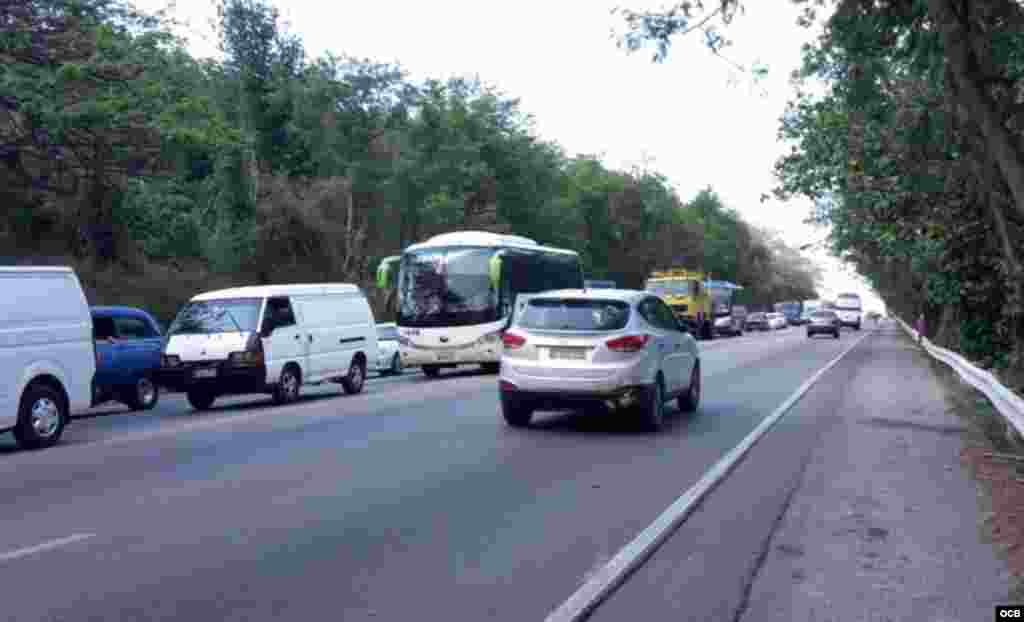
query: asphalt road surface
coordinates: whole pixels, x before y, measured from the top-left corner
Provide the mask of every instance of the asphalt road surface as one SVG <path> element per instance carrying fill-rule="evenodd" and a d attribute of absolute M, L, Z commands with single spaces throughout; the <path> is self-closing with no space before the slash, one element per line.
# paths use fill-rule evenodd
<path fill-rule="evenodd" d="M 417 373 L 369 381 L 363 394 L 346 397 L 338 386 L 310 389 L 299 404 L 278 408 L 261 396 L 225 399 L 208 412 L 194 413 L 180 395 L 165 395 L 156 410 L 140 415 L 112 407 L 71 423 L 60 446 L 37 452 L 18 451 L 5 437 L 0 444 L 0 620 L 133 620 L 542 620 L 802 384 L 866 332 L 844 331 L 841 339 L 807 339 L 801 327 L 701 343 L 704 385 L 701 411 L 689 417 L 675 412 L 662 434 L 643 433 L 627 418 L 586 413 L 541 413 L 532 429 L 508 429 L 499 417 L 495 375 L 453 370 L 432 381 Z M 772 509 L 814 436 L 794 433 L 763 458 L 745 489 L 730 493 L 736 498 L 693 518 L 708 531 L 702 555 L 721 556 L 699 591 L 686 594 L 716 620 L 737 607 L 759 545 L 756 532 L 770 530 L 778 512 Z M 630 592 L 628 583 L 595 613 L 595 619 L 681 619 L 657 601 L 663 592 Z M 842 378 L 832 377 L 834 391 L 843 390 Z"/>

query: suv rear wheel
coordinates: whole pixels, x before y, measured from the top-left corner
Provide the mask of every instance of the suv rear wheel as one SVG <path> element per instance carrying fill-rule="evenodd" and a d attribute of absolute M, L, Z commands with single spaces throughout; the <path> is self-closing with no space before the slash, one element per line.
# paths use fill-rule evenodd
<path fill-rule="evenodd" d="M 697 361 L 691 373 L 690 383 L 686 392 L 677 399 L 677 404 L 680 411 L 690 413 L 696 411 L 700 403 L 701 391 L 701 381 L 700 362 Z"/>
<path fill-rule="evenodd" d="M 501 399 L 501 408 L 503 417 L 507 424 L 513 427 L 527 427 L 531 421 L 534 408 L 532 404 L 524 400 L 502 394 Z"/>
<path fill-rule="evenodd" d="M 662 428 L 664 423 L 664 412 L 665 398 L 664 383 L 660 373 L 653 386 L 646 390 L 646 394 L 642 400 L 640 406 L 640 414 L 642 423 L 645 429 L 656 432 Z"/>

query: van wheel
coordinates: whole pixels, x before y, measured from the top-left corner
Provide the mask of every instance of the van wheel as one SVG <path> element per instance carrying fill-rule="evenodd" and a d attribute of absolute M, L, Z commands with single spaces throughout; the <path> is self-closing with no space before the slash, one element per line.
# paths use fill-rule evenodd
<path fill-rule="evenodd" d="M 59 441 L 69 417 L 68 410 L 62 395 L 53 388 L 43 385 L 35 385 L 28 388 L 21 401 L 18 420 L 13 432 L 19 446 L 28 449 L 38 449 L 53 446 Z"/>
<path fill-rule="evenodd" d="M 348 373 L 342 379 L 342 385 L 345 392 L 350 395 L 356 394 L 362 391 L 365 384 L 365 370 L 362 361 L 357 359 L 352 360 Z"/>
<path fill-rule="evenodd" d="M 440 374 L 440 367 L 433 365 L 422 365 L 422 370 L 425 375 L 430 378 L 437 378 Z"/>
<path fill-rule="evenodd" d="M 151 410 L 158 404 L 159 398 L 159 389 L 152 379 L 146 376 L 138 378 L 135 384 L 129 391 L 127 404 L 133 411 Z"/>
<path fill-rule="evenodd" d="M 191 390 L 187 392 L 187 399 L 190 404 L 195 410 L 200 411 L 206 410 L 210 408 L 216 399 L 217 396 L 212 391 L 206 390 Z"/>
<path fill-rule="evenodd" d="M 292 363 L 284 367 L 278 382 L 274 388 L 273 397 L 275 403 L 281 405 L 294 402 L 298 400 L 300 391 L 301 381 L 298 370 Z"/>
<path fill-rule="evenodd" d="M 696 411 L 700 403 L 701 391 L 701 374 L 699 361 L 697 361 L 691 373 L 690 383 L 686 392 L 677 399 L 677 404 L 680 411 L 690 413 Z"/>

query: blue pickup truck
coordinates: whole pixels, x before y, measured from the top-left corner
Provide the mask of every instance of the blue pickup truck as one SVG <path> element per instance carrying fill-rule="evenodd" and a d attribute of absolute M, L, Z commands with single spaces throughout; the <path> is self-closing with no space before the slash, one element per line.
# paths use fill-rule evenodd
<path fill-rule="evenodd" d="M 93 406 L 112 401 L 120 402 L 135 410 L 150 410 L 158 404 L 159 390 L 155 380 L 155 373 L 160 367 L 163 339 L 159 325 L 151 315 L 140 309 L 128 307 L 91 307 L 97 362 L 93 393 Z"/>

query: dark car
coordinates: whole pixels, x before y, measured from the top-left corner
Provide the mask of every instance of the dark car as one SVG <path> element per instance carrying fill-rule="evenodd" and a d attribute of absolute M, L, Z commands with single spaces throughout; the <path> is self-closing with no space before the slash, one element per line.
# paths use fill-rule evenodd
<path fill-rule="evenodd" d="M 154 376 L 160 366 L 163 337 L 159 325 L 151 315 L 140 309 L 128 307 L 92 307 L 93 329 L 97 355 L 97 363 L 93 395 L 93 406 L 112 401 L 120 402 L 135 410 L 148 410 L 155 407 L 159 399 L 159 390 Z"/>
<path fill-rule="evenodd" d="M 744 324 L 744 330 L 769 330 L 770 326 L 767 318 L 767 314 L 763 312 L 755 312 L 747 314 Z"/>
<path fill-rule="evenodd" d="M 830 334 L 836 339 L 840 338 L 840 321 L 839 317 L 835 312 L 826 310 L 814 311 L 810 316 L 810 321 L 807 325 L 807 336 L 810 338 L 817 334 Z"/>

